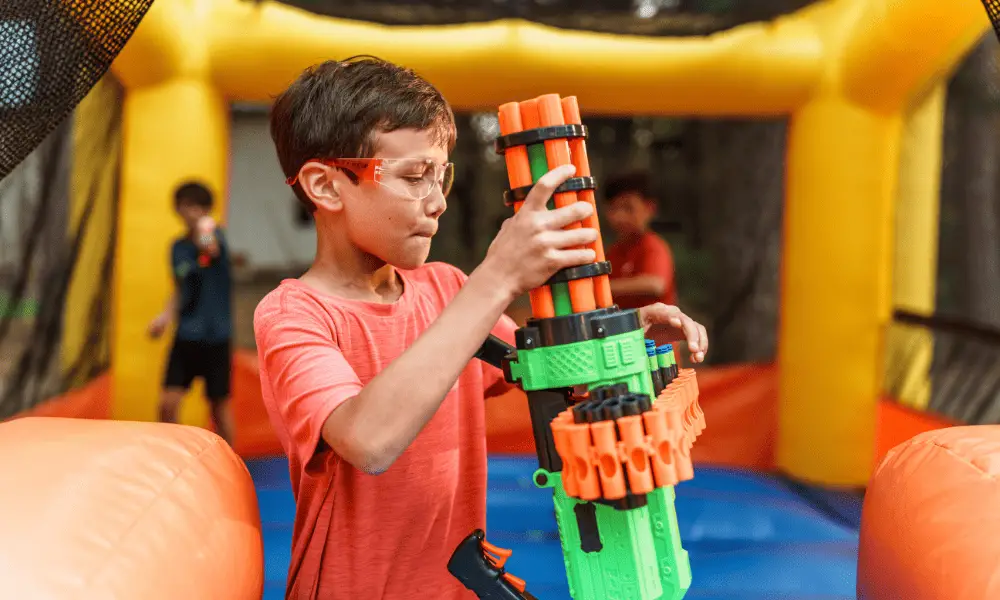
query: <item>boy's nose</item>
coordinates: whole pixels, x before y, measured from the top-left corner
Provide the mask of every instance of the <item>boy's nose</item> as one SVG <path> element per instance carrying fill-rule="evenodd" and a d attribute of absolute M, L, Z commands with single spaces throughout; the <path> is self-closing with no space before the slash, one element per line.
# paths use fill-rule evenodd
<path fill-rule="evenodd" d="M 447 209 L 447 201 L 439 188 L 435 187 L 425 200 L 425 214 L 435 218 L 439 217 Z"/>

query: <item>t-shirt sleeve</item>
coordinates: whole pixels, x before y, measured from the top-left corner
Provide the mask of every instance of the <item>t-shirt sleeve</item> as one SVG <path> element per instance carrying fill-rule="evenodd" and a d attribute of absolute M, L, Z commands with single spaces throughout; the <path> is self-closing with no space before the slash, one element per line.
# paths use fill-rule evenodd
<path fill-rule="evenodd" d="M 179 243 L 174 243 L 171 249 L 171 266 L 174 279 L 179 283 L 186 279 L 189 276 L 195 273 L 197 268 L 197 257 L 192 255 L 186 248 Z"/>
<path fill-rule="evenodd" d="M 650 237 L 643 245 L 640 259 L 637 264 L 636 275 L 656 275 L 664 278 L 667 291 L 673 286 L 674 272 L 673 258 L 666 242 L 659 238 Z"/>
<path fill-rule="evenodd" d="M 260 319 L 256 328 L 258 348 L 276 409 L 289 435 L 291 452 L 295 452 L 303 465 L 308 465 L 314 457 L 328 447 L 322 440 L 323 425 L 332 412 L 347 400 L 357 395 L 363 387 L 361 381 L 331 336 L 329 328 L 316 317 L 302 311 L 283 310 Z"/>

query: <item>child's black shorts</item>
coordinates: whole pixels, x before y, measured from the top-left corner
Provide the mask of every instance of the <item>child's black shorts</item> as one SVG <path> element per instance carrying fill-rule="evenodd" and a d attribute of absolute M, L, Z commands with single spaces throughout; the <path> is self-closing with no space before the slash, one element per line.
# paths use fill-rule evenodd
<path fill-rule="evenodd" d="M 188 389 L 195 378 L 201 377 L 204 381 L 206 395 L 210 401 L 226 400 L 230 394 L 231 364 L 231 343 L 228 341 L 220 343 L 210 343 L 181 340 L 175 340 L 169 356 L 164 385 L 168 387 Z"/>

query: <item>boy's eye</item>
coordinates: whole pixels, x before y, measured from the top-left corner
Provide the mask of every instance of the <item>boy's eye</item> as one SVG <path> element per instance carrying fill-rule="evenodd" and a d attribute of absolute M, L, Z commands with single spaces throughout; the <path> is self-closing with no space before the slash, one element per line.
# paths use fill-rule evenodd
<path fill-rule="evenodd" d="M 416 185 L 422 183 L 424 179 L 422 176 L 406 176 L 402 179 L 412 185 Z"/>

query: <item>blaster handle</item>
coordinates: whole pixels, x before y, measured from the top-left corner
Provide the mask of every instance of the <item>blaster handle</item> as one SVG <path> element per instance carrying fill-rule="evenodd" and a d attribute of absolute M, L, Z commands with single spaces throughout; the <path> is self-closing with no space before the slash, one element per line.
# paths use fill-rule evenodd
<path fill-rule="evenodd" d="M 475 357 L 499 369 L 504 369 L 503 363 L 505 358 L 516 351 L 515 347 L 508 344 L 502 340 L 491 334 L 484 342 L 474 356 Z"/>
<path fill-rule="evenodd" d="M 510 555 L 510 551 L 505 551 L 495 548 L 486 542 L 484 531 L 476 530 L 461 542 L 454 552 L 447 565 L 448 571 L 468 589 L 474 593 L 482 600 L 538 600 L 524 589 L 524 582 L 504 571 L 503 564 Z M 490 549 L 500 555 L 499 562 L 486 552 Z"/>

